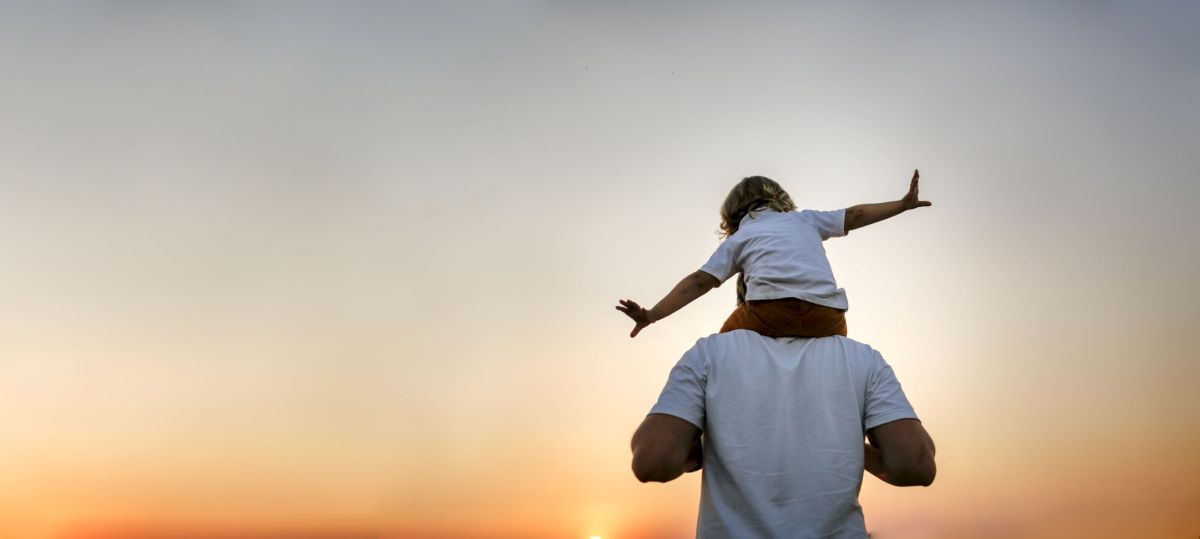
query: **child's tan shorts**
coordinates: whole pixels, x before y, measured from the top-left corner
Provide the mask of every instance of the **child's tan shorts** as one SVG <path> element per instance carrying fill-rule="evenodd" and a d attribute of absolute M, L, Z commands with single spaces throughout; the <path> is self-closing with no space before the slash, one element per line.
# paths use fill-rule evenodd
<path fill-rule="evenodd" d="M 847 328 L 844 311 L 794 298 L 769 300 L 748 300 L 739 305 L 726 321 L 719 332 L 723 333 L 739 329 L 751 330 L 768 337 L 820 337 L 836 335 L 847 336 Z"/>

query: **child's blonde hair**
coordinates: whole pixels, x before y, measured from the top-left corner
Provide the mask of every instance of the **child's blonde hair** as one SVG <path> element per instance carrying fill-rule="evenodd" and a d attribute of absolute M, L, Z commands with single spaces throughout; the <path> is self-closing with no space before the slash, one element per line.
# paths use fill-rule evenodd
<path fill-rule="evenodd" d="M 728 237 L 736 232 L 741 220 L 752 210 L 761 206 L 766 206 L 771 209 L 781 212 L 794 211 L 797 207 L 788 194 L 778 183 L 764 176 L 751 176 L 743 179 L 731 189 L 720 209 L 722 237 Z"/>

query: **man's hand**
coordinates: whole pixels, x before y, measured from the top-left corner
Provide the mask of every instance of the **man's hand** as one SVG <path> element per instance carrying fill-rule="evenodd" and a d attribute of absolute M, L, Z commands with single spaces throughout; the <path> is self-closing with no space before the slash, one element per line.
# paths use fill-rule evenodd
<path fill-rule="evenodd" d="M 888 479 L 882 455 L 879 449 L 869 444 L 864 444 L 864 466 L 865 470 L 883 481 L 888 483 Z"/>
<path fill-rule="evenodd" d="M 689 473 L 699 471 L 703 466 L 703 450 L 701 438 L 698 434 L 694 440 L 693 440 L 689 449 L 688 456 L 684 463 L 684 473 Z"/>
<path fill-rule="evenodd" d="M 907 194 L 900 200 L 902 210 L 909 210 L 921 207 L 931 206 L 932 202 L 919 200 L 918 191 L 919 171 L 915 169 L 910 184 L 910 188 Z"/>
<path fill-rule="evenodd" d="M 873 428 L 867 433 L 870 444 L 864 444 L 864 466 L 866 470 L 893 486 L 930 486 L 936 477 L 935 448 L 932 439 L 918 419 L 900 419 Z"/>
<path fill-rule="evenodd" d="M 635 302 L 631 300 L 619 300 L 620 305 L 616 306 L 616 309 L 624 313 L 631 318 L 635 322 L 635 326 L 630 335 L 631 338 L 636 336 L 640 331 L 655 321 L 652 317 L 650 311 L 643 308 Z"/>
<path fill-rule="evenodd" d="M 687 472 L 694 471 L 700 467 L 700 445 L 701 429 L 682 419 L 666 414 L 652 413 L 647 415 L 634 434 L 631 445 L 633 455 L 632 468 L 636 478 L 642 482 L 668 482 L 677 478 Z"/>

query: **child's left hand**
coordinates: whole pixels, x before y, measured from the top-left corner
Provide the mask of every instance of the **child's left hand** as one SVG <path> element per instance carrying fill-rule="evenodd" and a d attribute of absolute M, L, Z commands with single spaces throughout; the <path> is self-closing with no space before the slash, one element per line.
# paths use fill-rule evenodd
<path fill-rule="evenodd" d="M 620 305 L 616 306 L 616 309 L 624 313 L 635 321 L 635 326 L 630 335 L 631 338 L 636 336 L 640 331 L 649 325 L 654 322 L 649 311 L 643 308 L 635 302 L 631 300 L 619 300 Z"/>
<path fill-rule="evenodd" d="M 689 448 L 689 452 L 684 464 L 684 472 L 689 473 L 697 471 L 703 468 L 703 448 L 701 439 L 698 435 L 692 442 Z"/>
<path fill-rule="evenodd" d="M 932 202 L 919 200 L 919 171 L 915 169 L 910 184 L 910 188 L 907 194 L 901 200 L 901 207 L 904 211 L 922 207 L 932 206 Z"/>

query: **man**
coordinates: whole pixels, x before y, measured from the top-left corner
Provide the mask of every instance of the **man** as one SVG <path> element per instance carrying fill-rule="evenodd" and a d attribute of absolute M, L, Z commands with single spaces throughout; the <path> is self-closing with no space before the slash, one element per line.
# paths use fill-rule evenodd
<path fill-rule="evenodd" d="M 742 329 L 700 339 L 676 364 L 660 397 L 632 438 L 634 475 L 642 482 L 666 482 L 703 466 L 698 538 L 866 538 L 865 522 L 857 500 L 864 470 L 895 486 L 929 486 L 936 473 L 933 442 L 917 418 L 890 366 L 871 347 L 844 337 L 772 339 Z"/>

